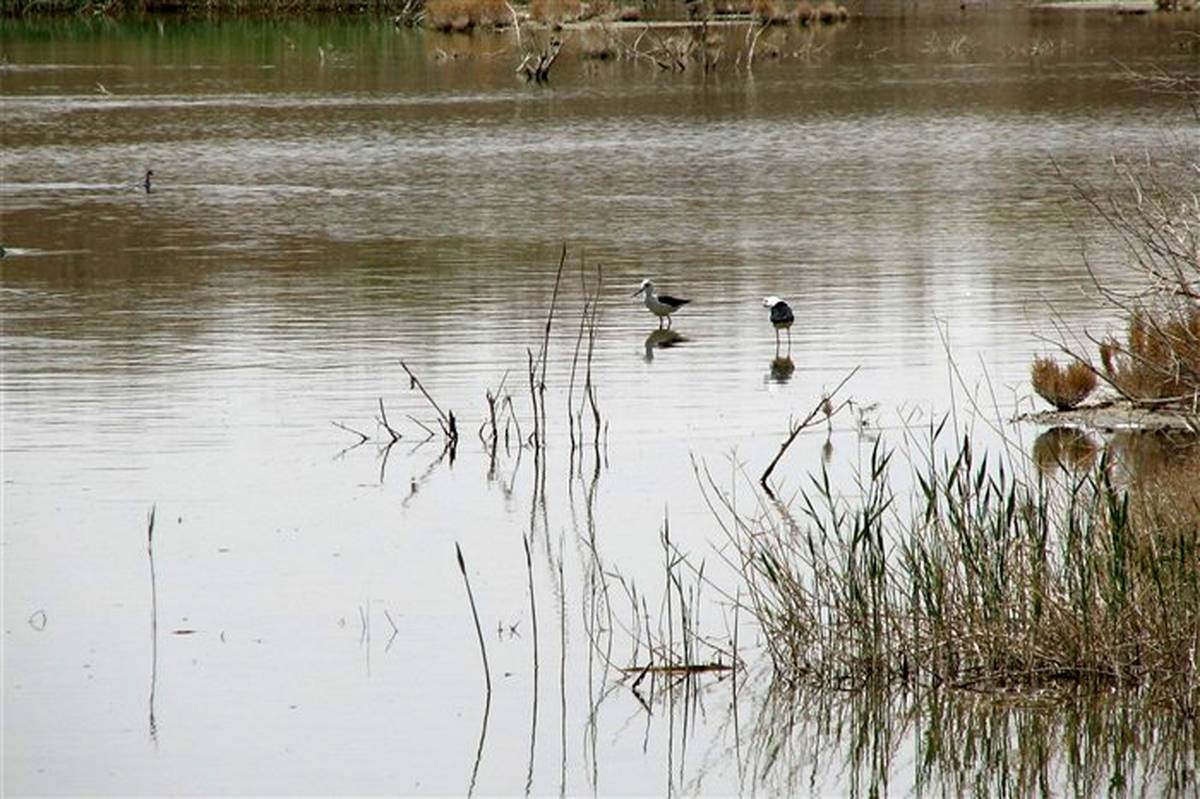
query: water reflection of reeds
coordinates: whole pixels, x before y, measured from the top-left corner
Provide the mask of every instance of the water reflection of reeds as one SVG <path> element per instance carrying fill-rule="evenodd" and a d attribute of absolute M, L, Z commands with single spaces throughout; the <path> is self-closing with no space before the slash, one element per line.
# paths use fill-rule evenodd
<path fill-rule="evenodd" d="M 1196 718 L 1164 713 L 1151 702 L 1109 695 L 1043 703 L 1037 699 L 934 691 L 915 694 L 867 691 L 850 694 L 798 692 L 777 684 L 761 699 L 747 736 L 745 772 L 748 785 L 775 795 L 799 795 L 840 783 L 850 796 L 880 796 L 902 780 L 899 773 L 911 767 L 911 784 L 917 794 L 995 796 L 1094 795 L 1137 796 L 1194 796 L 1198 761 L 1196 746 L 1200 725 Z"/>
<path fill-rule="evenodd" d="M 1072 427 L 1061 426 L 1048 429 L 1038 436 L 1033 445 L 1032 454 L 1034 461 L 1043 472 L 1050 472 L 1060 468 L 1071 471 L 1087 471 L 1093 467 L 1100 449 L 1094 439 L 1085 432 Z"/>

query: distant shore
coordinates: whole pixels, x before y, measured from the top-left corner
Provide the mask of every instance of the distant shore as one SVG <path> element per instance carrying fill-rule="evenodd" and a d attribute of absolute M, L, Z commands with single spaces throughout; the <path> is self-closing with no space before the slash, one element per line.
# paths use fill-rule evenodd
<path fill-rule="evenodd" d="M 0 0 L 0 17 L 85 15 L 90 16 L 121 16 L 139 14 L 222 14 L 263 17 L 292 17 L 310 14 L 372 15 L 385 16 L 412 12 L 415 0 Z M 1155 11 L 1158 5 L 1157 0 L 1055 0 L 1027 3 L 1016 2 L 998 3 L 981 0 L 926 0 L 907 7 L 909 11 L 921 11 L 1025 8 L 1064 11 L 1107 11 L 1117 13 L 1147 13 Z M 884 0 L 845 0 L 851 16 L 894 16 L 898 8 Z M 1187 10 L 1200 4 L 1199 0 L 1180 0 L 1179 7 Z M 680 20 L 686 20 L 686 2 L 677 2 Z M 664 9 L 659 6 L 657 18 Z"/>

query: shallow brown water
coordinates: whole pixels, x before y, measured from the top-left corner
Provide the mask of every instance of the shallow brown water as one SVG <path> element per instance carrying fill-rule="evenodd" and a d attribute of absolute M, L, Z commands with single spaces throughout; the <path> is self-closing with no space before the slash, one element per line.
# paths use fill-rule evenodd
<path fill-rule="evenodd" d="M 590 669 L 581 588 L 590 529 L 606 561 L 646 586 L 662 583 L 659 531 L 668 514 L 673 539 L 704 557 L 720 539 L 697 488 L 691 457 L 721 474 L 761 472 L 788 425 L 856 365 L 849 393 L 870 411 L 864 433 L 848 412 L 825 434 L 804 435 L 777 475 L 793 491 L 824 459 L 845 493 L 880 427 L 886 442 L 955 408 L 975 384 L 989 413 L 1007 418 L 1027 397 L 1027 368 L 1053 305 L 1068 324 L 1105 325 L 1088 290 L 1079 245 L 1104 233 L 1065 203 L 1050 164 L 1098 179 L 1110 154 L 1165 151 L 1196 124 L 1177 102 L 1130 86 L 1125 67 L 1196 71 L 1195 17 L 1015 14 L 863 21 L 817 34 L 771 32 L 783 57 L 709 75 L 664 73 L 642 62 L 589 63 L 565 54 L 545 88 L 517 83 L 507 36 L 443 37 L 366 22 L 0 23 L 3 159 L 0 309 L 3 319 L 4 790 L 25 793 L 553 793 L 739 792 L 759 784 L 728 716 L 729 684 L 717 683 L 684 729 L 670 706 L 647 713 L 629 691 Z M 503 375 L 527 429 L 526 349 L 538 347 L 562 243 L 570 254 L 549 370 L 551 420 L 544 506 L 534 502 L 533 454 L 503 453 L 494 478 L 475 432 Z M 594 372 L 607 429 L 599 478 L 571 479 L 564 407 L 580 306 L 579 263 L 604 268 Z M 464 438 L 452 466 L 406 415 L 433 417 L 398 365 L 402 357 L 461 423 Z M 496 687 L 480 749 L 481 671 L 453 545 L 462 543 L 489 641 Z M 657 347 L 654 321 L 630 294 L 644 276 L 694 301 L 675 317 L 676 345 Z M 532 534 L 543 614 L 541 684 L 534 694 L 522 534 Z M 772 367 L 776 344 L 759 299 L 782 294 L 795 307 L 791 371 Z M 329 424 L 335 420 L 377 437 L 377 399 L 406 438 L 386 454 Z M 157 661 L 152 653 L 145 515 L 156 505 Z M 568 678 L 560 692 L 556 601 L 564 597 Z M 812 792 L 849 789 L 834 755 Z M 1111 254 L 1092 250 L 1097 268 L 1119 275 Z M 151 195 L 132 186 L 147 167 L 156 173 Z M 947 341 L 967 387 L 953 384 Z M 893 780 L 914 783 L 902 756 Z"/>

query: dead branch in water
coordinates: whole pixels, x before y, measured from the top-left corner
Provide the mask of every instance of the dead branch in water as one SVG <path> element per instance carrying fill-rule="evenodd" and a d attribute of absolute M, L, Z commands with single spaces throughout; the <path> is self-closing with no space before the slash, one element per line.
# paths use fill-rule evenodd
<path fill-rule="evenodd" d="M 764 471 L 760 478 L 760 484 L 768 495 L 774 499 L 775 495 L 768 484 L 768 479 L 780 460 L 800 433 L 807 428 L 823 413 L 830 418 L 846 405 L 846 401 L 835 407 L 832 406 L 832 399 L 858 371 L 860 367 L 856 366 L 846 375 L 832 391 L 824 395 L 800 423 L 791 427 L 788 437 L 781 445 L 779 451 Z"/>
<path fill-rule="evenodd" d="M 522 60 L 516 69 L 516 73 L 520 75 L 527 81 L 543 84 L 547 82 L 551 68 L 560 54 L 563 45 L 562 40 L 555 36 L 551 38 L 547 44 L 538 47 L 533 51 L 526 52 Z"/>
<path fill-rule="evenodd" d="M 405 362 L 401 360 L 400 364 L 410 379 L 410 386 L 419 390 L 438 415 L 443 434 L 449 444 L 456 445 L 458 438 L 457 426 L 453 411 L 447 415 L 437 403 Z"/>
<path fill-rule="evenodd" d="M 331 424 L 336 427 L 359 437 L 360 439 L 359 444 L 365 443 L 369 440 L 368 436 L 360 431 L 337 421 L 331 421 Z M 357 444 L 353 446 L 358 446 Z"/>
<path fill-rule="evenodd" d="M 637 674 L 640 682 L 641 677 L 649 673 L 657 673 L 671 675 L 686 675 L 718 672 L 735 671 L 735 665 L 721 663 L 683 664 L 676 664 L 654 665 L 652 661 L 643 666 L 634 666 L 620 668 L 626 675 Z"/>
<path fill-rule="evenodd" d="M 392 427 L 389 423 L 382 398 L 378 399 L 380 414 L 378 420 L 388 433 L 391 438 L 391 442 L 394 443 L 402 438 L 401 434 Z"/>
<path fill-rule="evenodd" d="M 147 543 L 151 588 L 151 623 L 152 657 L 149 703 L 149 731 L 152 739 L 157 740 L 157 727 L 155 715 L 155 703 L 157 668 L 157 595 L 153 543 L 153 537 L 156 515 L 156 505 L 153 505 L 148 517 Z"/>

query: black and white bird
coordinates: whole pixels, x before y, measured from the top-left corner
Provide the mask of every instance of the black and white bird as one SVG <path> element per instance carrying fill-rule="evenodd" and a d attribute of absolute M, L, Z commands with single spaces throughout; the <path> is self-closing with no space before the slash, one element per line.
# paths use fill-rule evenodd
<path fill-rule="evenodd" d="M 667 327 L 670 328 L 670 315 L 691 300 L 655 293 L 653 283 L 649 278 L 642 281 L 641 287 L 631 296 L 643 295 L 645 305 L 649 311 L 656 315 L 659 319 L 660 329 L 663 324 L 663 319 L 666 319 Z"/>
<path fill-rule="evenodd" d="M 776 336 L 777 352 L 780 344 L 779 335 L 780 330 L 787 330 L 788 336 L 788 346 L 789 352 L 791 346 L 790 329 L 794 321 L 794 314 L 788 303 L 776 296 L 763 297 L 762 306 L 770 309 L 769 319 L 775 329 Z"/>
<path fill-rule="evenodd" d="M 152 184 L 153 170 L 148 169 L 145 173 L 143 181 L 140 184 L 146 194 L 152 193 Z"/>

